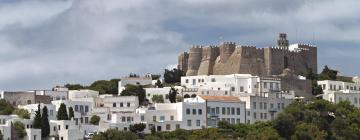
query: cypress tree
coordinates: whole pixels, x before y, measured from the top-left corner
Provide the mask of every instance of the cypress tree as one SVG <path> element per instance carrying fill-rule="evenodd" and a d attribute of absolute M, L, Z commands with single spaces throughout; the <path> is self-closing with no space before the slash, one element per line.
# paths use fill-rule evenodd
<path fill-rule="evenodd" d="M 66 105 L 63 103 L 61 103 L 59 109 L 58 110 L 57 119 L 60 120 L 69 120 L 69 117 L 68 117 Z"/>
<path fill-rule="evenodd" d="M 71 120 L 74 116 L 74 111 L 72 107 L 69 107 L 69 120 Z"/>
<path fill-rule="evenodd" d="M 35 113 L 35 115 L 33 123 L 33 128 L 35 128 L 40 129 L 41 127 L 41 117 L 40 104 L 38 104 L 38 109 Z"/>
<path fill-rule="evenodd" d="M 41 134 L 43 138 L 48 137 L 50 132 L 50 126 L 48 118 L 48 110 L 46 106 L 44 106 L 42 110 L 41 125 Z"/>

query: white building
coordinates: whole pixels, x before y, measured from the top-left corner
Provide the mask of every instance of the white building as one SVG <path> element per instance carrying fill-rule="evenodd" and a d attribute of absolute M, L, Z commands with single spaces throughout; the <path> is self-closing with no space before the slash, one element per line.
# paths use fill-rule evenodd
<path fill-rule="evenodd" d="M 33 120 L 27 119 L 22 119 L 20 118 L 16 115 L 0 115 L 0 130 L 3 136 L 3 139 L 6 140 L 14 139 L 12 138 L 11 129 L 11 124 L 12 124 L 18 121 L 24 124 L 25 130 L 27 134 L 23 139 L 30 140 L 41 140 L 41 129 L 34 129 L 32 126 Z"/>
<path fill-rule="evenodd" d="M 147 124 L 145 132 L 149 133 L 152 127 L 154 127 L 156 131 L 173 131 L 178 128 L 187 129 L 185 130 L 200 129 L 206 126 L 206 109 L 205 102 L 200 100 L 192 99 L 187 99 L 185 102 L 171 103 L 156 104 L 152 107 L 146 108 L 139 108 L 136 112 L 139 116 L 141 122 Z"/>
<path fill-rule="evenodd" d="M 351 104 L 357 107 L 360 107 L 360 83 L 354 83 L 338 81 L 325 80 L 323 81 L 318 81 L 318 86 L 319 84 L 322 88 L 324 93 L 322 96 L 323 99 L 335 103 L 345 100 L 349 101 Z"/>
<path fill-rule="evenodd" d="M 51 120 L 56 120 L 57 111 L 55 110 L 57 110 L 55 105 L 51 104 L 45 104 L 41 103 L 40 106 L 40 110 L 41 110 L 40 112 L 42 113 L 42 110 L 44 106 L 46 106 L 48 110 L 48 119 Z M 38 105 L 40 104 L 30 104 L 28 105 L 22 105 L 24 106 L 19 105 L 18 108 L 24 109 L 28 111 L 30 113 L 30 117 L 32 120 L 35 116 L 35 113 L 38 109 Z"/>
<path fill-rule="evenodd" d="M 191 89 L 195 90 L 197 95 L 208 95 L 209 91 L 217 91 L 223 95 L 237 96 L 244 95 L 259 95 L 270 92 L 276 92 L 281 90 L 281 83 L 280 79 L 276 78 L 266 78 L 255 76 L 248 74 L 233 74 L 229 75 L 209 75 L 191 76 L 181 77 L 181 85 L 186 87 L 187 89 Z M 197 89 L 202 93 L 197 92 L 196 89 Z M 186 94 L 182 96 L 191 96 Z"/>
<path fill-rule="evenodd" d="M 246 103 L 246 114 L 245 119 L 246 117 L 246 123 L 254 123 L 257 121 L 268 121 L 274 119 L 277 115 L 279 113 L 295 100 L 292 99 L 285 98 L 289 96 L 288 93 L 284 93 L 278 92 L 280 93 L 269 93 L 264 95 L 266 96 L 241 96 L 240 99 Z"/>
<path fill-rule="evenodd" d="M 123 89 L 124 90 L 126 85 L 130 84 L 131 85 L 151 85 L 153 84 L 153 80 L 152 79 L 151 74 L 148 74 L 143 77 L 125 77 L 121 78 L 121 79 L 118 83 L 118 95 L 119 93 L 119 96 Z"/>
<path fill-rule="evenodd" d="M 246 110 L 245 106 L 245 102 L 241 101 L 239 97 L 231 96 L 198 96 L 194 99 L 199 100 L 204 100 L 207 108 L 206 113 L 207 123 L 207 127 L 217 127 L 218 122 L 221 121 L 226 121 L 232 124 L 246 123 L 245 114 Z"/>
<path fill-rule="evenodd" d="M 96 115 L 99 116 L 101 121 L 105 121 L 111 123 L 117 123 L 132 122 L 133 120 L 135 110 L 139 107 L 139 103 L 138 98 L 137 96 L 115 96 L 109 95 L 105 96 L 103 95 L 96 99 L 96 105 L 94 109 L 93 107 L 92 115 Z M 124 118 L 126 118 L 126 121 L 124 121 Z"/>
<path fill-rule="evenodd" d="M 76 121 L 64 120 L 50 120 L 50 135 L 55 135 L 59 137 L 59 140 L 83 140 L 84 138 L 85 133 L 84 129 L 82 129 L 80 125 L 76 125 L 75 122 Z"/>
<path fill-rule="evenodd" d="M 79 99 L 86 98 L 95 98 L 99 96 L 99 92 L 97 91 L 86 89 L 82 89 L 80 90 L 70 90 L 69 93 L 69 100 L 75 100 L 81 98 Z"/>
<path fill-rule="evenodd" d="M 171 89 L 171 87 L 164 87 L 162 88 L 144 88 L 144 89 L 146 93 L 146 98 L 149 99 L 150 102 L 153 102 L 152 99 L 153 96 L 156 95 L 162 95 L 164 99 L 164 103 L 170 103 L 169 98 L 169 93 Z M 173 88 L 179 92 L 181 92 L 184 88 L 180 86 L 173 86 L 175 87 Z"/>
<path fill-rule="evenodd" d="M 74 111 L 74 116 L 75 124 L 84 124 L 82 123 L 88 124 L 90 120 L 91 115 L 90 115 L 92 111 L 92 107 L 94 103 L 93 102 L 81 101 L 72 101 L 68 100 L 62 101 L 64 100 L 60 100 L 56 101 L 52 101 L 52 104 L 56 106 L 56 110 L 57 112 L 63 102 L 66 106 L 67 110 L 67 112 L 69 112 L 69 108 L 72 107 Z"/>
<path fill-rule="evenodd" d="M 51 90 L 34 90 L 35 94 L 38 95 L 44 95 L 49 96 L 53 99 L 51 100 L 66 100 L 70 99 L 68 97 L 68 89 L 64 87 L 55 87 Z"/>

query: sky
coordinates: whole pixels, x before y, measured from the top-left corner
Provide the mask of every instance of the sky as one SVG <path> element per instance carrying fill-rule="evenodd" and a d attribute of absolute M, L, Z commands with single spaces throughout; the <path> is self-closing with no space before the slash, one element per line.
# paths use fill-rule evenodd
<path fill-rule="evenodd" d="M 223 41 L 229 41 L 244 45 L 255 45 L 259 47 L 274 46 L 279 32 L 287 32 L 290 43 L 304 43 L 313 44 L 318 47 L 318 61 L 319 71 L 325 64 L 331 68 L 339 70 L 341 75 L 354 76 L 360 75 L 360 14 L 360 0 L 267 0 L 127 0 L 0 0 L 0 90 L 11 90 L 50 89 L 54 86 L 69 83 L 89 84 L 96 80 L 105 80 L 125 76 L 132 72 L 142 75 L 146 73 L 162 73 L 167 68 L 177 64 L 177 56 L 182 52 L 187 51 L 193 44 L 208 45 L 217 45 Z"/>

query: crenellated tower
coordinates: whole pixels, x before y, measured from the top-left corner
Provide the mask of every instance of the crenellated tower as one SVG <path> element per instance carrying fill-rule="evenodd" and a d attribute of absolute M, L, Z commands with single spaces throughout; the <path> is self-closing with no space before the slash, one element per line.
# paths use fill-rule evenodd
<path fill-rule="evenodd" d="M 202 58 L 202 53 L 203 49 L 202 46 L 197 45 L 192 47 L 191 47 L 189 52 L 188 63 L 186 75 L 191 76 L 197 75 L 198 73 L 199 68 Z"/>
<path fill-rule="evenodd" d="M 234 42 L 225 42 L 221 44 L 219 50 L 220 48 L 219 52 L 220 50 L 220 62 L 222 63 L 226 63 L 227 61 L 233 53 L 235 51 L 236 45 Z"/>

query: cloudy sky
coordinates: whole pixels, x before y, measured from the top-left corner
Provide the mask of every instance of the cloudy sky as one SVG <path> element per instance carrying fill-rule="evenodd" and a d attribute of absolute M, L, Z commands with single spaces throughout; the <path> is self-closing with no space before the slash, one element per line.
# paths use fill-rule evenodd
<path fill-rule="evenodd" d="M 95 80 L 117 78 L 128 74 L 132 72 L 142 74 L 147 72 L 160 73 L 168 66 L 176 64 L 178 54 L 186 50 L 193 44 L 217 44 L 222 41 L 232 41 L 240 44 L 253 45 L 260 47 L 273 46 L 278 32 L 286 32 L 291 43 L 301 42 L 314 44 L 318 46 L 319 68 L 326 64 L 335 69 L 340 70 L 342 75 L 360 75 L 360 15 L 359 0 L 265 0 L 230 0 L 226 1 L 222 0 L 108 0 L 0 0 L 0 89 L 7 90 L 49 89 L 53 86 L 68 83 L 75 83 L 88 84 Z"/>

